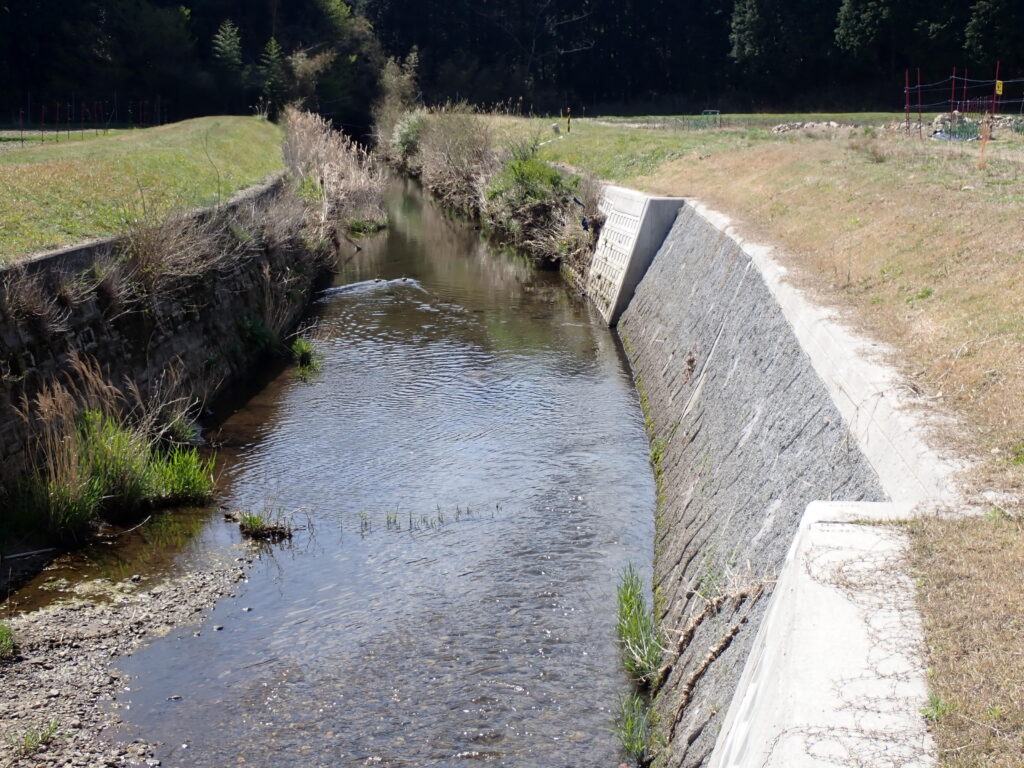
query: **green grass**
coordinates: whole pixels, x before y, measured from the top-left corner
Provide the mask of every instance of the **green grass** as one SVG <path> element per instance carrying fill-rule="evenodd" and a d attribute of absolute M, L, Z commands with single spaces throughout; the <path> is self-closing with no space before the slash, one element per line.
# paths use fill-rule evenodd
<path fill-rule="evenodd" d="M 45 727 L 30 727 L 16 735 L 7 735 L 6 740 L 9 747 L 19 755 L 25 757 L 33 755 L 43 746 L 54 740 L 59 727 L 59 720 L 54 718 Z"/>
<path fill-rule="evenodd" d="M 311 340 L 301 336 L 295 338 L 291 346 L 292 355 L 297 367 L 297 371 L 300 379 L 307 381 L 321 369 L 323 358 Z"/>
<path fill-rule="evenodd" d="M 17 645 L 13 631 L 6 623 L 0 621 L 0 663 L 12 660 L 15 656 L 17 652 Z"/>
<path fill-rule="evenodd" d="M 653 717 L 649 703 L 636 693 L 619 698 L 619 710 L 615 724 L 615 733 L 625 753 L 638 766 L 645 766 L 650 763 L 652 755 Z"/>
<path fill-rule="evenodd" d="M 520 205 L 532 201 L 542 201 L 553 197 L 564 196 L 570 189 L 559 172 L 548 164 L 537 157 L 538 145 L 534 142 L 527 141 L 512 145 L 511 155 L 487 188 L 487 197 L 489 201 L 501 200 L 504 205 Z"/>
<path fill-rule="evenodd" d="M 277 541 L 291 538 L 293 534 L 293 528 L 282 509 L 273 509 L 268 507 L 260 511 L 249 511 L 242 513 L 239 522 L 239 529 L 243 536 L 251 539 Z"/>
<path fill-rule="evenodd" d="M 82 412 L 76 432 L 65 440 L 58 456 L 52 458 L 45 477 L 37 476 L 24 481 L 6 501 L 15 520 L 28 530 L 44 525 L 52 535 L 73 537 L 98 517 L 115 518 L 133 514 L 143 509 L 180 504 L 195 504 L 207 502 L 213 493 L 213 459 L 203 459 L 195 448 L 176 446 L 167 451 L 156 448 L 145 434 L 97 410 Z"/>
<path fill-rule="evenodd" d="M 0 260 L 14 260 L 30 253 L 120 233 L 128 221 L 142 216 L 153 221 L 170 211 L 203 206 L 218 202 L 282 169 L 281 132 L 278 126 L 252 117 L 221 116 L 200 118 L 164 126 L 77 141 L 46 144 L 0 152 Z"/>
<path fill-rule="evenodd" d="M 639 685 L 649 685 L 654 681 L 660 667 L 663 649 L 655 617 L 644 595 L 645 591 L 643 583 L 635 567 L 631 563 L 622 572 L 617 592 L 618 612 L 617 628 L 624 668 Z"/>

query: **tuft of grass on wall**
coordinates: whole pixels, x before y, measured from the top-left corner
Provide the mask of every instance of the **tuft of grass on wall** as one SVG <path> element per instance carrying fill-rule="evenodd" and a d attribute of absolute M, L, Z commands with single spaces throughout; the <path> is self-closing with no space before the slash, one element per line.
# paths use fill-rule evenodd
<path fill-rule="evenodd" d="M 638 694 L 632 693 L 620 698 L 618 711 L 615 723 L 615 733 L 625 753 L 634 764 L 641 767 L 649 765 L 652 759 L 654 731 L 653 724 L 653 713 L 648 702 Z"/>
<path fill-rule="evenodd" d="M 617 629 L 624 667 L 638 685 L 650 685 L 656 677 L 661 663 L 663 648 L 655 616 L 644 595 L 645 589 L 637 569 L 631 563 L 622 572 L 617 592 L 618 610 Z"/>

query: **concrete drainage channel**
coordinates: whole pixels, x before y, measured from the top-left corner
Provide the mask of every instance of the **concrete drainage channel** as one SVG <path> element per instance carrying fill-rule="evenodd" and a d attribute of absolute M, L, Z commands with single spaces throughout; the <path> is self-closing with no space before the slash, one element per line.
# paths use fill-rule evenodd
<path fill-rule="evenodd" d="M 660 487 L 654 589 L 666 645 L 666 674 L 653 702 L 664 740 L 661 760 L 666 767 L 707 765 L 717 768 L 833 765 L 930 766 L 936 755 L 921 710 L 927 700 L 919 622 L 911 583 L 901 565 L 907 542 L 889 523 L 956 499 L 950 480 L 957 466 L 936 456 L 924 443 L 921 419 L 898 397 L 896 373 L 868 358 L 878 347 L 854 335 L 785 281 L 785 272 L 766 247 L 743 242 L 726 217 L 689 200 L 649 197 L 614 186 L 608 190 L 602 208 L 607 220 L 588 279 L 588 293 L 609 325 L 618 324 L 647 413 Z"/>

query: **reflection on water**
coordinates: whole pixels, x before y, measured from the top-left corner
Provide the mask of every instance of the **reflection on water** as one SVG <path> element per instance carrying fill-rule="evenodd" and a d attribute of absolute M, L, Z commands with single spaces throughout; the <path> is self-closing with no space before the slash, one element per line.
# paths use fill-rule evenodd
<path fill-rule="evenodd" d="M 297 509 L 313 523 L 287 546 L 267 549 L 238 594 L 221 602 L 206 625 L 160 639 L 122 665 L 136 680 L 123 699 L 129 734 L 164 743 L 160 756 L 168 766 L 447 766 L 475 759 L 506 766 L 615 766 L 619 756 L 610 712 L 624 687 L 614 640 L 614 593 L 618 573 L 627 561 L 649 562 L 655 498 L 640 411 L 615 340 L 556 280 L 486 246 L 472 229 L 450 221 L 411 187 L 393 190 L 391 231 L 366 243 L 318 300 L 315 331 L 325 362 L 310 384 L 285 371 L 208 437 L 219 444 L 223 499 L 233 507 Z M 230 524 L 208 522 L 196 546 L 224 547 L 237 535 Z"/>

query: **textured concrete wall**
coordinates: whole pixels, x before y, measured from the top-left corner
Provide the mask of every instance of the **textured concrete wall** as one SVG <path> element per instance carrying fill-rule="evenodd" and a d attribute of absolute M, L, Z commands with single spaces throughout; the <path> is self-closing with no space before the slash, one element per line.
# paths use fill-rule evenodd
<path fill-rule="evenodd" d="M 775 581 L 807 505 L 814 500 L 886 500 L 877 478 L 852 440 L 831 399 L 747 253 L 688 206 L 684 208 L 618 325 L 650 418 L 653 460 L 660 487 L 654 583 L 657 605 L 669 646 L 666 669 L 657 691 L 656 707 L 667 743 L 663 753 L 667 767 L 707 764 Z"/>
<path fill-rule="evenodd" d="M 133 295 L 124 303 L 117 303 L 92 280 L 93 288 L 68 306 L 57 301 L 55 312 L 44 321 L 18 312 L 16 307 L 0 305 L 0 483 L 16 478 L 26 467 L 27 426 L 18 413 L 18 406 L 38 393 L 41 387 L 65 377 L 74 353 L 94 358 L 112 381 L 120 385 L 133 381 L 143 394 L 156 387 L 165 371 L 173 371 L 193 392 L 210 397 L 244 375 L 264 353 L 270 326 L 286 327 L 295 323 L 305 310 L 312 287 L 324 274 L 321 260 L 311 257 L 297 238 L 268 247 L 250 247 L 243 255 L 171 290 L 154 295 Z M 90 270 L 94 260 L 109 254 L 112 243 L 105 241 L 35 259 L 27 275 L 51 298 L 59 295 L 61 282 Z M 242 205 L 270 205 L 280 186 L 276 183 L 255 190 L 230 204 L 228 212 Z M 250 209 L 248 222 L 260 217 Z M 0 281 L 12 276 L 0 273 Z"/>

